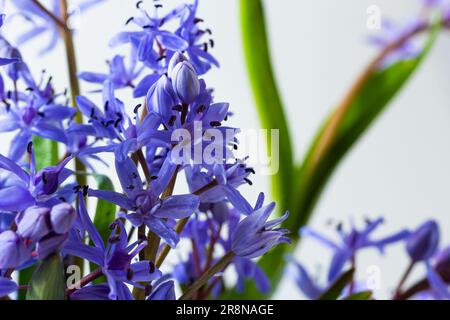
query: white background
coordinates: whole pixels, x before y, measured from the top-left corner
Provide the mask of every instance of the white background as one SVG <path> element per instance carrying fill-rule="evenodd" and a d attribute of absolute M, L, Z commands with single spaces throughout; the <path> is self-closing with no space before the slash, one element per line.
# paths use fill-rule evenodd
<path fill-rule="evenodd" d="M 328 185 L 315 211 L 311 227 L 333 234 L 326 221 L 347 221 L 351 218 L 360 223 L 364 217 L 385 216 L 386 223 L 377 235 L 381 236 L 404 227 L 413 228 L 426 219 L 432 217 L 440 221 L 443 243 L 450 241 L 449 228 L 450 199 L 448 195 L 450 180 L 450 58 L 450 37 L 441 36 L 431 55 L 413 79 L 345 159 Z M 317 128 L 333 106 L 337 104 L 360 71 L 377 51 L 367 43 L 366 10 L 370 5 L 379 5 L 384 15 L 403 21 L 417 13 L 419 1 L 403 0 L 314 0 L 265 0 L 274 64 L 294 143 L 296 159 L 300 161 Z M 209 86 L 214 87 L 217 100 L 230 102 L 235 115 L 232 124 L 245 129 L 259 127 L 246 74 L 239 29 L 237 0 L 202 0 L 199 14 L 213 30 L 216 46 L 213 52 L 221 63 L 221 68 L 213 70 L 206 77 Z M 114 54 L 107 44 L 111 36 L 122 29 L 127 18 L 135 14 L 135 1 L 109 0 L 107 4 L 98 6 L 83 17 L 76 39 L 80 70 L 106 71 L 105 61 Z M 380 288 L 377 292 L 379 297 L 388 297 L 389 291 L 397 282 L 408 263 L 402 244 L 388 248 L 386 256 L 381 257 L 373 250 L 358 256 L 358 277 L 364 280 L 368 266 L 374 265 L 380 268 Z M 53 75 L 61 90 L 67 85 L 63 49 L 61 45 L 51 54 L 37 58 L 35 53 L 43 45 L 42 38 L 27 45 L 23 50 L 25 57 L 37 73 L 43 68 Z M 295 255 L 315 273 L 327 271 L 328 251 L 311 241 L 304 241 Z M 251 199 L 255 199 L 259 191 L 268 191 L 268 177 L 256 176 L 253 188 L 245 187 L 243 192 Z M 293 299 L 302 297 L 293 282 L 289 280 L 283 283 L 275 298 Z M 7 37 L 12 39 L 23 29 L 15 24 L 14 28 L 5 28 Z M 0 152 L 6 152 L 9 144 L 2 138 Z M 424 270 L 417 268 L 414 276 L 420 276 Z M 167 0 L 165 6 L 178 1 Z"/>

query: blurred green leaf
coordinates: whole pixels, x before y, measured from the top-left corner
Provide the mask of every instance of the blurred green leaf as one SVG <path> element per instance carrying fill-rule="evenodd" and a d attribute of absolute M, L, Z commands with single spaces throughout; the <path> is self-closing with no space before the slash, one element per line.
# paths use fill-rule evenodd
<path fill-rule="evenodd" d="M 372 292 L 370 291 L 365 291 L 361 292 L 355 293 L 351 295 L 350 295 L 343 299 L 344 300 L 370 300 L 372 297 Z"/>
<path fill-rule="evenodd" d="M 319 298 L 318 300 L 337 300 L 340 296 L 347 285 L 352 281 L 354 274 L 354 269 L 350 269 L 342 274 Z"/>
<path fill-rule="evenodd" d="M 52 166 L 57 164 L 59 160 L 58 148 L 58 144 L 57 142 L 35 136 L 32 137 L 33 145 L 37 170 L 41 170 L 42 168 Z M 31 267 L 24 269 L 19 272 L 19 283 L 23 285 L 27 285 L 29 283 L 35 269 L 35 266 L 31 266 Z M 18 300 L 24 300 L 26 297 L 26 290 L 19 290 L 18 295 Z"/>
<path fill-rule="evenodd" d="M 398 62 L 380 71 L 375 71 L 363 85 L 361 89 L 350 103 L 348 108 L 341 122 L 337 124 L 336 134 L 319 159 L 315 158 L 321 141 L 323 141 L 327 126 L 331 125 L 331 115 L 319 131 L 303 163 L 296 173 L 296 184 L 293 190 L 294 194 L 293 213 L 284 226 L 296 232 L 301 227 L 306 224 L 322 191 L 336 168 L 347 153 L 385 108 L 400 91 L 416 70 L 430 49 L 438 33 L 439 28 L 435 28 L 432 32 L 426 47 L 422 54 L 414 59 Z"/>
<path fill-rule="evenodd" d="M 272 67 L 268 40 L 265 23 L 263 6 L 260 0 L 240 0 L 240 10 L 242 37 L 245 56 L 248 74 L 262 127 L 267 130 L 272 129 L 279 130 L 279 171 L 272 176 L 272 193 L 274 198 L 277 202 L 279 212 L 283 212 L 289 209 L 290 198 L 293 178 L 293 157 L 288 126 L 284 112 L 283 105 L 278 91 L 274 73 Z M 273 160 L 277 156 L 270 154 L 272 145 L 271 134 L 268 132 L 268 154 Z"/>
<path fill-rule="evenodd" d="M 58 255 L 53 255 L 39 262 L 30 282 L 30 288 L 27 292 L 26 300 L 66 300 L 65 289 L 65 283 L 64 266 L 60 256 Z"/>
<path fill-rule="evenodd" d="M 287 206 L 290 210 L 290 216 L 282 226 L 292 231 L 290 236 L 294 242 L 291 246 L 279 246 L 261 258 L 259 264 L 265 272 L 270 280 L 272 287 L 269 294 L 261 294 L 252 281 L 247 281 L 245 293 L 228 292 L 224 297 L 231 299 L 264 299 L 271 295 L 276 289 L 282 277 L 286 262 L 284 258 L 287 253 L 295 248 L 298 238 L 297 231 L 306 224 L 323 189 L 334 171 L 342 159 L 394 97 L 398 94 L 408 80 L 414 73 L 431 48 L 438 33 L 440 26 L 436 26 L 432 31 L 425 49 L 422 54 L 415 59 L 396 63 L 381 71 L 377 71 L 372 74 L 353 100 L 343 120 L 339 125 L 337 135 L 326 152 L 316 163 L 312 160 L 318 146 L 318 142 L 324 133 L 326 126 L 330 124 L 330 117 L 319 131 L 308 152 L 302 165 L 288 174 L 293 174 L 286 186 L 290 186 L 291 200 Z M 251 38 L 250 30 L 255 31 L 257 37 L 256 26 L 262 23 L 257 19 L 263 19 L 260 1 L 254 0 L 249 1 L 241 0 L 241 16 L 244 26 L 243 31 L 244 39 Z M 250 41 L 246 50 L 248 56 L 247 61 L 251 78 L 264 74 L 266 66 L 261 66 L 259 73 L 253 72 L 252 67 L 256 63 L 249 60 L 251 53 Z M 267 108 L 266 117 L 273 117 L 273 112 Z M 260 48 L 254 47 L 254 55 L 258 55 Z M 251 26 L 254 21 L 255 26 Z M 282 167 L 286 165 L 282 162 Z"/>

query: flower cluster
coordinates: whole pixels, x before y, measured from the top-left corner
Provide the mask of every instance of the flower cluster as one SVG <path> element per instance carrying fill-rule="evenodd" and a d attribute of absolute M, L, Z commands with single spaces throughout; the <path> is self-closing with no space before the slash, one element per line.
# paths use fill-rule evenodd
<path fill-rule="evenodd" d="M 11 45 L 5 37 L 1 37 L 2 64 L 0 94 L 0 131 L 15 133 L 8 155 L 0 155 L 0 296 L 5 296 L 21 288 L 32 290 L 32 283 L 13 282 L 13 274 L 27 268 L 39 268 L 37 262 L 57 256 L 67 264 L 75 264 L 78 257 L 89 262 L 91 270 L 82 272 L 80 279 L 65 288 L 66 298 L 75 300 L 90 299 L 175 299 L 175 283 L 187 290 L 189 297 L 204 298 L 225 290 L 221 273 L 232 264 L 238 273 L 237 289 L 242 290 L 244 279 L 254 279 L 261 291 L 267 291 L 270 285 L 263 272 L 253 260 L 281 243 L 289 243 L 286 230 L 277 228 L 288 216 L 268 221 L 276 204 L 264 205 L 264 195 L 260 195 L 253 207 L 239 190 L 240 185 L 251 184 L 250 175 L 256 173 L 232 153 L 240 144 L 235 135 L 240 130 L 224 125 L 231 115 L 228 103 L 214 102 L 213 91 L 201 77 L 219 62 L 208 52 L 214 45 L 211 31 L 197 15 L 198 0 L 167 11 L 159 2 L 146 11 L 142 1 L 137 3 L 137 15 L 125 21 L 128 29 L 112 38 L 111 46 L 126 46 L 128 55 L 113 55 L 107 71 L 77 73 L 80 80 L 90 83 L 96 88 L 88 95 L 75 96 L 76 105 L 71 107 L 67 90 L 59 92 L 54 88 L 62 86 L 44 72 L 36 79 L 32 74 L 19 49 Z M 52 1 L 46 11 L 33 1 L 13 1 L 24 17 L 33 24 L 33 29 L 21 36 L 19 43 L 46 32 L 52 33 L 52 41 L 44 51 L 51 50 L 59 37 L 62 20 L 58 19 L 62 1 Z M 116 189 L 78 184 L 80 176 L 104 177 L 98 164 L 106 163 L 102 156 L 106 153 L 113 154 L 115 170 L 120 186 Z M 186 258 L 182 258 L 171 268 L 160 268 L 170 251 L 179 248 L 181 240 L 193 245 Z M 43 145 L 50 141 L 60 147 L 59 158 L 44 162 Z M 184 175 L 188 191 L 183 194 L 174 194 Z M 98 203 L 96 215 L 89 214 L 87 203 Z M 70 166 L 76 162 L 85 168 L 82 172 L 72 170 Z M 100 1 L 84 1 L 80 5 L 84 9 Z M 104 207 L 115 208 L 113 213 L 104 213 Z M 203 283 L 204 273 L 212 276 Z M 77 265 L 83 271 L 84 262 Z M 118 99 L 128 94 L 128 99 Z"/>
<path fill-rule="evenodd" d="M 406 253 L 410 260 L 410 264 L 393 293 L 393 299 L 402 299 L 415 298 L 450 299 L 450 291 L 449 287 L 450 275 L 449 255 L 450 251 L 448 247 L 439 248 L 440 234 L 438 224 L 433 220 L 428 220 L 413 230 L 402 230 L 392 235 L 375 240 L 370 235 L 382 224 L 383 218 L 379 218 L 374 221 L 367 221 L 365 227 L 360 230 L 353 227 L 346 233 L 340 223 L 336 228 L 340 239 L 336 242 L 306 227 L 301 230 L 301 236 L 312 237 L 332 251 L 332 258 L 329 265 L 327 279 L 324 284 L 320 284 L 311 277 L 303 264 L 290 257 L 292 275 L 301 291 L 310 299 L 317 299 L 338 279 L 343 275 L 347 266 L 357 269 L 356 255 L 365 248 L 377 248 L 382 254 L 386 245 L 403 243 Z M 426 275 L 423 279 L 405 290 L 404 285 L 414 266 L 421 263 L 426 266 Z M 363 282 L 353 278 L 341 295 L 345 297 L 356 292 L 374 289 L 369 287 Z"/>

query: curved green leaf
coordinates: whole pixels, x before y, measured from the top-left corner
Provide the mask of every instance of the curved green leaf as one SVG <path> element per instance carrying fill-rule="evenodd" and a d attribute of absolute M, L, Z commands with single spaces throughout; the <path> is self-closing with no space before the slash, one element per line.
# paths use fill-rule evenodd
<path fill-rule="evenodd" d="M 417 58 L 406 61 L 400 61 L 380 71 L 375 71 L 364 84 L 350 104 L 342 120 L 338 125 L 336 135 L 319 159 L 314 159 L 327 126 L 331 125 L 330 116 L 319 131 L 307 154 L 303 163 L 297 171 L 293 197 L 294 201 L 291 217 L 284 226 L 292 230 L 296 231 L 302 226 L 306 224 L 322 191 L 339 163 L 385 108 L 400 91 L 416 70 L 430 49 L 438 33 L 439 28 L 434 28 L 425 50 Z"/>
<path fill-rule="evenodd" d="M 372 292 L 370 291 L 364 291 L 356 293 L 350 295 L 343 299 L 344 300 L 368 300 L 372 299 Z"/>
<path fill-rule="evenodd" d="M 269 130 L 279 130 L 279 159 L 278 172 L 272 176 L 272 193 L 281 213 L 289 209 L 291 191 L 293 174 L 293 157 L 288 126 L 285 116 L 282 102 L 278 91 L 274 73 L 272 67 L 268 40 L 265 23 L 263 6 L 260 0 L 240 0 L 240 12 L 243 44 L 248 74 L 262 127 Z M 268 152 L 273 160 L 274 156 L 270 154 L 273 144 L 278 142 L 272 141 L 270 132 L 268 135 Z"/>
<path fill-rule="evenodd" d="M 320 296 L 318 300 L 337 300 L 340 296 L 345 288 L 352 280 L 354 276 L 354 272 L 355 270 L 353 268 L 343 273 L 331 286 Z"/>
<path fill-rule="evenodd" d="M 432 30 L 430 38 L 426 47 L 422 54 L 415 59 L 399 62 L 381 71 L 374 72 L 353 100 L 343 120 L 339 125 L 337 134 L 331 145 L 318 162 L 314 162 L 312 156 L 318 147 L 318 142 L 324 133 L 326 127 L 329 123 L 329 118 L 319 131 L 301 167 L 295 170 L 294 176 L 295 180 L 291 189 L 290 216 L 282 226 L 292 231 L 291 236 L 294 243 L 290 246 L 279 246 L 266 255 L 258 263 L 266 273 L 272 285 L 270 293 L 265 295 L 260 293 L 254 284 L 250 281 L 246 283 L 246 289 L 244 295 L 229 291 L 226 297 L 232 299 L 264 299 L 271 295 L 276 289 L 283 274 L 286 262 L 284 258 L 286 254 L 294 248 L 298 240 L 297 231 L 306 224 L 322 191 L 335 169 L 346 154 L 389 103 L 403 87 L 416 70 L 431 48 L 440 28 L 436 27 Z M 240 5 L 246 7 L 247 1 L 243 0 Z M 242 14 L 250 14 L 243 11 Z"/>

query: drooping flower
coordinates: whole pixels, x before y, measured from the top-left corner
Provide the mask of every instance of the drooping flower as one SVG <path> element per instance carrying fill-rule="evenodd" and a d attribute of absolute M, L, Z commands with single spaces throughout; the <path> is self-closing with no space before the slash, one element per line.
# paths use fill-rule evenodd
<path fill-rule="evenodd" d="M 372 233 L 380 226 L 384 219 L 380 217 L 372 221 L 367 221 L 365 226 L 363 229 L 359 229 L 352 227 L 348 232 L 344 231 L 341 224 L 338 225 L 337 230 L 339 237 L 339 241 L 334 241 L 320 234 L 308 227 L 303 227 L 300 231 L 300 235 L 303 237 L 311 237 L 315 239 L 325 246 L 332 250 L 333 256 L 329 268 L 327 279 L 331 284 L 341 273 L 346 264 L 361 250 L 367 248 L 375 248 L 382 252 L 387 245 L 403 240 L 409 236 L 410 232 L 406 230 L 402 230 L 393 234 L 393 235 L 381 238 L 376 240 L 372 239 Z"/>
<path fill-rule="evenodd" d="M 239 223 L 231 236 L 232 241 L 231 250 L 235 255 L 244 258 L 255 258 L 261 256 L 280 243 L 290 243 L 290 239 L 286 237 L 288 230 L 274 228 L 288 218 L 288 212 L 283 217 L 269 221 L 267 221 L 275 206 L 275 202 L 268 205 L 255 210 L 242 220 Z"/>

